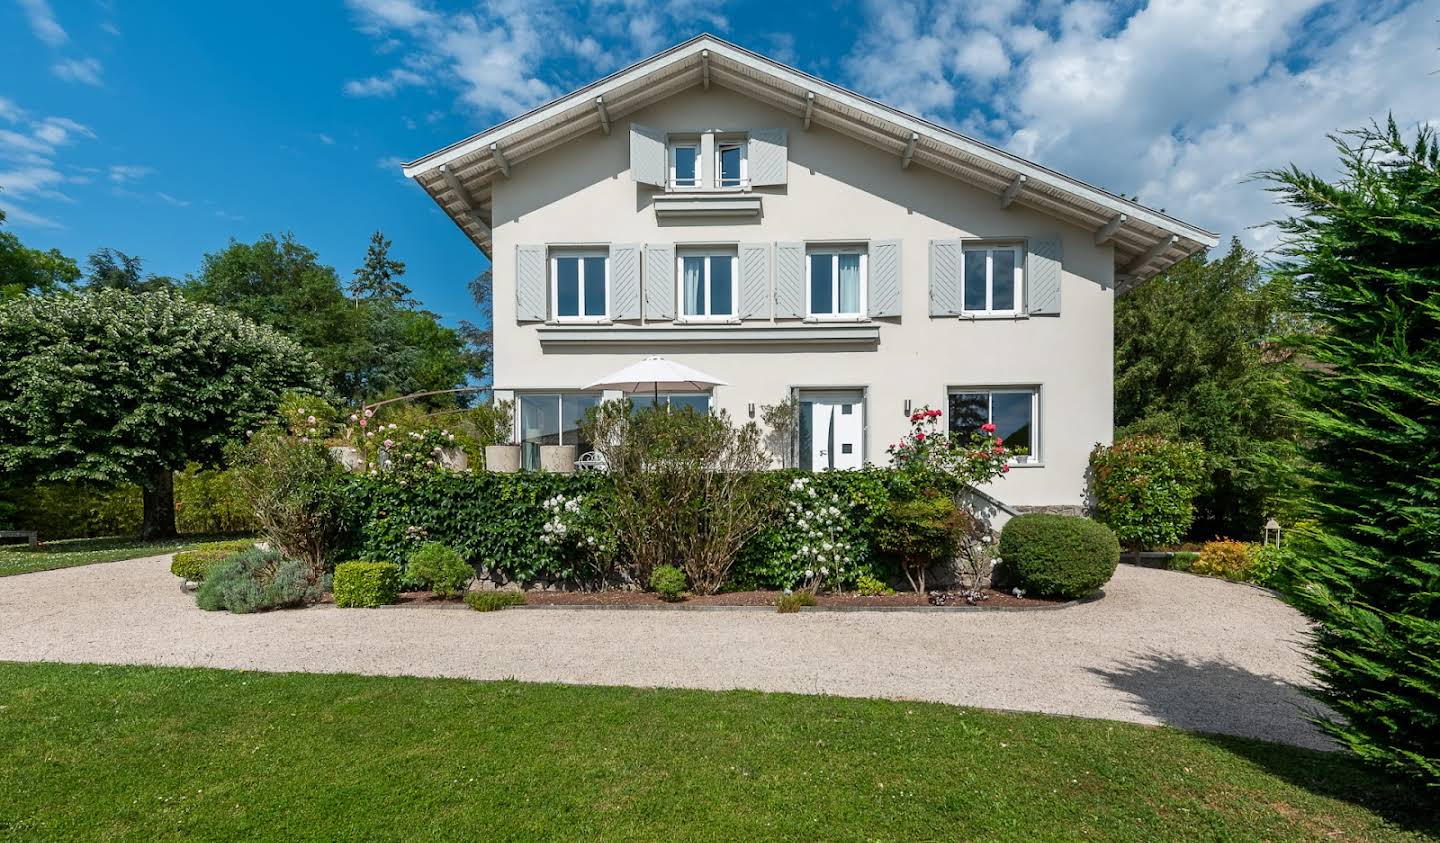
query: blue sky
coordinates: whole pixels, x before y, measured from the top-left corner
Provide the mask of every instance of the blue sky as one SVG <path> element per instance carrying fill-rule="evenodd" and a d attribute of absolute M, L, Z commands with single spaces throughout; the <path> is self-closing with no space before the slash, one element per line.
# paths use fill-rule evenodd
<path fill-rule="evenodd" d="M 1431 3 L 1394 0 L 1159 0 L 1105 4 L 1086 0 L 1012 0 L 803 4 L 599 0 L 570 4 L 531 2 L 457 3 L 405 0 L 136 4 L 98 0 L 0 0 L 0 204 L 9 216 L 6 225 L 31 246 L 57 247 L 78 259 L 104 245 L 144 257 L 149 271 L 180 276 L 195 270 L 203 253 L 265 233 L 290 231 L 348 278 L 377 227 L 391 238 L 420 300 L 450 321 L 477 318 L 464 286 L 487 262 L 419 189 L 401 178 L 399 165 L 704 30 L 1155 206 L 1263 249 L 1274 244 L 1273 231 L 1258 227 L 1277 213 L 1249 173 L 1293 161 L 1325 172 L 1334 159 L 1323 134 L 1395 113 L 1402 123 L 1440 122 L 1440 15 Z"/>

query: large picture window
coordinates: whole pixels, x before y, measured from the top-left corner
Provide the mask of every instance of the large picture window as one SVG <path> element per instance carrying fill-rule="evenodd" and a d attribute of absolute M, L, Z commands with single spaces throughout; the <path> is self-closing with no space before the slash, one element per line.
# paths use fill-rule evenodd
<path fill-rule="evenodd" d="M 581 440 L 580 425 L 589 409 L 598 405 L 601 399 L 599 393 L 530 393 L 518 395 L 517 440 L 522 447 L 522 468 L 530 470 L 540 468 L 539 449 L 541 445 L 577 445 L 577 457 L 593 449 L 591 444 Z"/>
<path fill-rule="evenodd" d="M 968 435 L 987 423 L 996 425 L 995 435 L 1003 438 L 1004 444 L 1009 447 L 1026 450 L 1028 455 L 1018 458 L 1019 462 L 1039 462 L 1038 413 L 1038 390 L 1031 388 L 958 388 L 950 391 L 948 398 L 948 423 L 950 432 Z"/>
<path fill-rule="evenodd" d="M 551 297 L 553 318 L 557 320 L 596 320 L 605 318 L 608 313 L 608 254 L 603 252 L 568 251 L 551 254 Z"/>
<path fill-rule="evenodd" d="M 979 315 L 1015 315 L 1021 311 L 1023 275 L 1023 249 L 1014 245 L 966 247 L 963 253 L 963 313 Z"/>
<path fill-rule="evenodd" d="M 682 317 L 689 319 L 729 319 L 735 315 L 736 286 L 736 256 L 732 254 L 682 253 L 677 258 L 677 273 Z"/>
<path fill-rule="evenodd" d="M 811 248 L 807 257 L 807 314 L 814 317 L 860 316 L 864 311 L 866 279 L 866 256 L 864 248 L 829 248 Z"/>

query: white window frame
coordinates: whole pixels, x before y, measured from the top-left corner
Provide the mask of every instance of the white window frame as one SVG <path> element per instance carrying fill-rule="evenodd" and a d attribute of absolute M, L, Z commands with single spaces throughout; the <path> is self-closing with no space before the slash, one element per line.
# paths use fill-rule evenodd
<path fill-rule="evenodd" d="M 1025 250 L 1023 245 L 1014 243 L 976 243 L 962 246 L 961 291 L 961 316 L 1016 316 L 1024 313 L 1024 268 Z M 1009 309 L 994 309 L 993 304 L 994 282 L 992 252 L 1009 251 L 1014 254 L 1014 306 Z M 985 308 L 977 310 L 965 309 L 965 285 L 967 280 L 969 262 L 983 255 L 985 266 Z"/>
<path fill-rule="evenodd" d="M 523 422 L 522 399 L 555 398 L 559 428 L 557 435 L 558 445 L 579 445 L 579 429 L 575 428 L 576 441 L 569 443 L 564 442 L 566 432 L 563 406 L 565 398 L 578 396 L 595 397 L 598 405 L 604 401 L 603 392 L 579 390 L 521 390 L 515 393 L 513 399 L 514 403 L 512 440 L 514 444 L 523 446 Z M 531 468 L 539 469 L 538 465 Z"/>
<path fill-rule="evenodd" d="M 550 251 L 550 286 L 551 318 L 557 322 L 605 322 L 610 320 L 611 302 L 611 270 L 608 250 L 594 249 L 558 249 Z M 563 258 L 572 258 L 581 259 L 579 265 L 579 278 L 578 303 L 580 314 L 573 316 L 561 316 L 558 310 L 558 261 Z M 597 315 L 584 315 L 585 295 L 586 289 L 591 282 L 586 272 L 584 258 L 598 258 L 603 258 L 604 313 Z"/>
<path fill-rule="evenodd" d="M 694 248 L 676 249 L 676 322 L 734 322 L 739 320 L 739 310 L 738 247 L 733 251 L 728 247 Z M 705 293 L 704 314 L 685 314 L 684 279 L 684 259 L 705 258 L 704 271 Z M 731 261 L 731 314 L 711 314 L 712 307 L 711 298 L 712 293 L 711 274 L 712 261 L 726 258 Z"/>
<path fill-rule="evenodd" d="M 714 185 L 717 190 L 743 190 L 749 188 L 748 159 L 748 143 L 746 138 L 723 138 L 717 137 L 714 144 L 715 150 Z M 721 159 L 722 151 L 730 148 L 737 148 L 740 153 L 740 167 L 738 181 L 732 184 L 723 182 Z"/>
<path fill-rule="evenodd" d="M 667 145 L 668 173 L 668 188 L 673 189 L 684 189 L 698 190 L 703 188 L 705 171 L 702 152 L 702 144 L 699 138 L 684 138 L 670 139 Z M 676 158 L 675 151 L 680 148 L 689 148 L 695 151 L 695 172 L 693 182 L 682 184 L 678 182 L 676 167 Z"/>
<path fill-rule="evenodd" d="M 1014 385 L 1002 386 L 956 386 L 946 387 L 943 414 L 944 430 L 951 431 L 950 396 L 956 394 L 987 394 L 989 401 L 987 408 L 987 421 L 993 421 L 993 398 L 995 394 L 1028 394 L 1031 398 L 1031 443 L 1028 454 L 1010 458 L 1009 463 L 1014 466 L 1036 466 L 1043 465 L 1042 456 L 1043 439 L 1041 433 L 1041 388 L 1037 386 Z"/>
<path fill-rule="evenodd" d="M 805 294 L 806 318 L 813 320 L 855 321 L 865 319 L 868 312 L 868 250 L 865 246 L 841 245 L 813 245 L 807 247 L 805 257 Z M 840 254 L 859 254 L 860 286 L 857 312 L 838 312 L 840 277 L 838 263 Z M 827 254 L 832 257 L 831 301 L 838 310 L 828 313 L 816 313 L 813 308 L 812 297 L 812 256 Z"/>

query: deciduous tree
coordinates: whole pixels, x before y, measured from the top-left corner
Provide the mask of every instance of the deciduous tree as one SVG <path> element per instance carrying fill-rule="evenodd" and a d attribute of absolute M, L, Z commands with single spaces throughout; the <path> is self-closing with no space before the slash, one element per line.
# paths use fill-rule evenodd
<path fill-rule="evenodd" d="M 153 537 L 174 534 L 173 472 L 192 462 L 217 464 L 224 446 L 272 418 L 284 390 L 318 385 L 318 372 L 307 353 L 293 341 L 237 315 L 165 291 L 137 294 L 106 288 L 85 293 L 15 299 L 0 306 L 0 472 L 41 480 L 140 484 L 144 491 L 144 536 Z"/>

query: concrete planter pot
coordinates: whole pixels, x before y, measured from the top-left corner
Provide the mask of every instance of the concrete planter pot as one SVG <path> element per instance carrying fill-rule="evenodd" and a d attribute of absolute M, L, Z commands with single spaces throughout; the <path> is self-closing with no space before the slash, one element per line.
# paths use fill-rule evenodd
<path fill-rule="evenodd" d="M 327 449 L 332 457 L 343 467 L 348 471 L 359 472 L 364 470 L 364 458 L 359 448 L 347 446 L 332 446 Z"/>
<path fill-rule="evenodd" d="M 520 471 L 521 461 L 521 445 L 492 445 L 485 447 L 485 468 L 489 471 L 504 473 L 513 473 Z"/>
<path fill-rule="evenodd" d="M 469 460 L 468 455 L 462 448 L 453 447 L 443 449 L 440 454 L 440 465 L 446 469 L 453 471 L 466 471 L 469 467 Z"/>
<path fill-rule="evenodd" d="M 540 466 L 541 470 L 554 473 L 571 474 L 575 472 L 575 462 L 577 458 L 577 445 L 542 445 L 539 450 L 540 454 Z"/>

